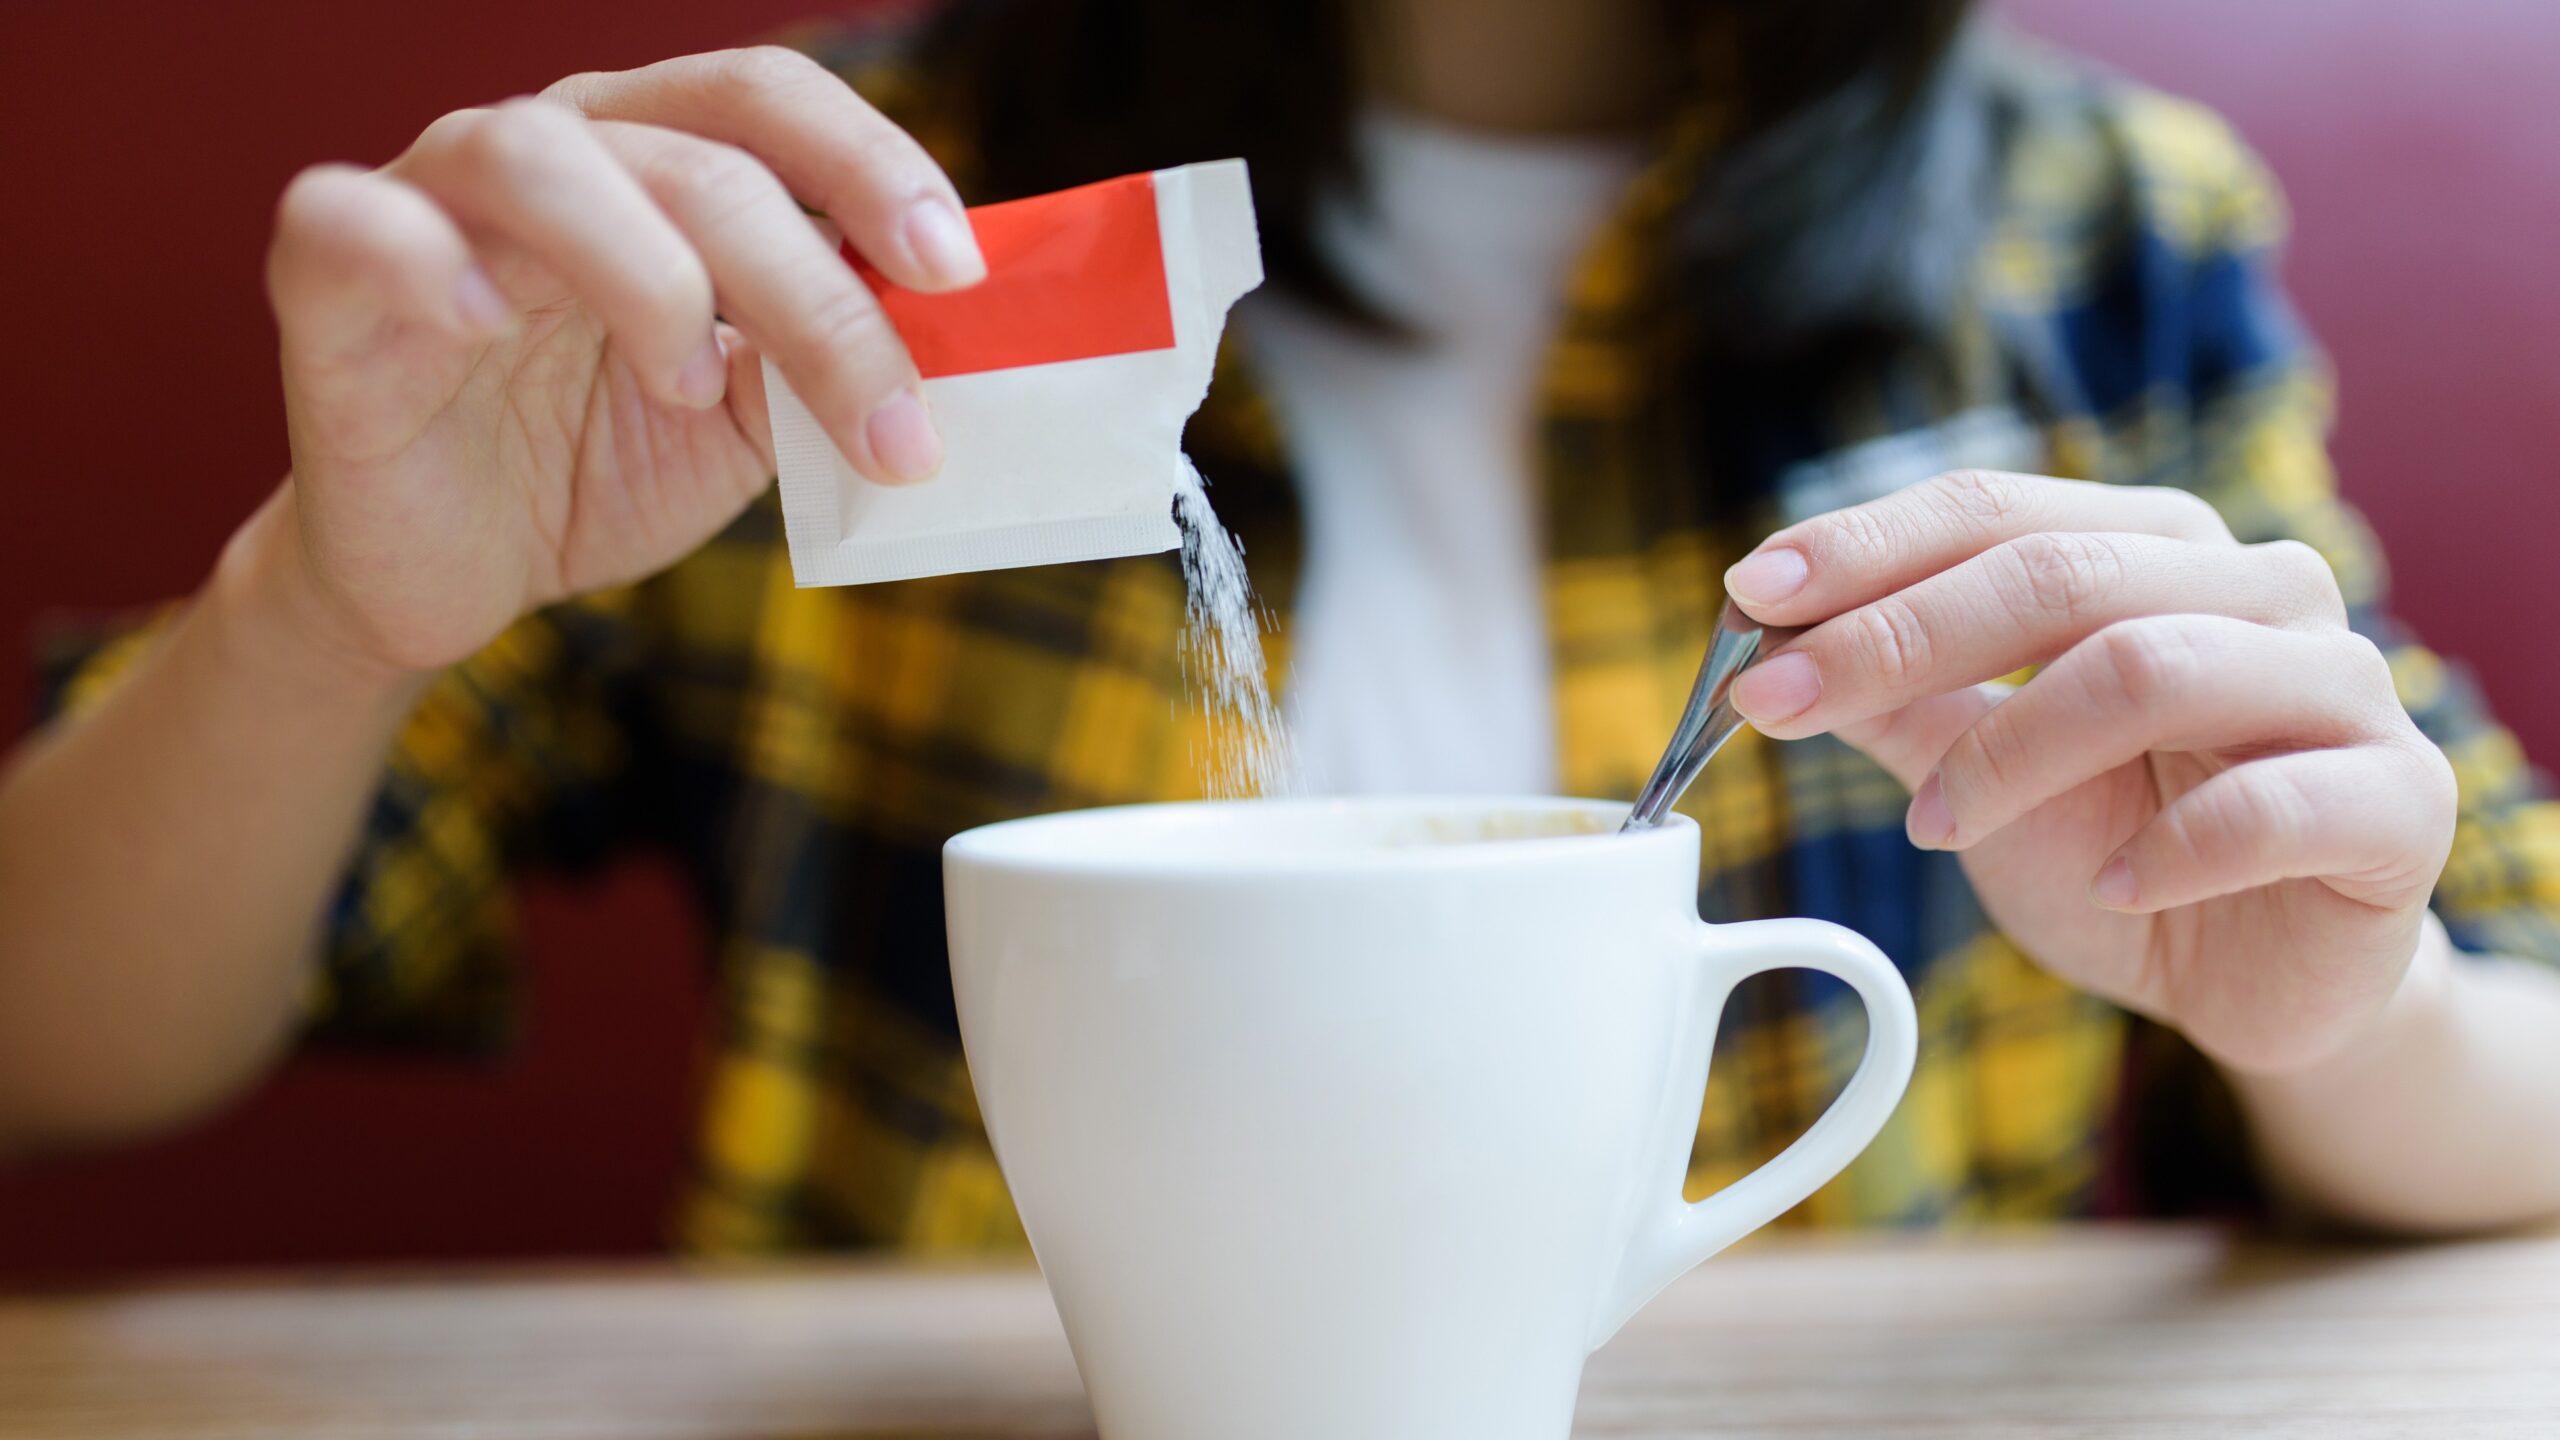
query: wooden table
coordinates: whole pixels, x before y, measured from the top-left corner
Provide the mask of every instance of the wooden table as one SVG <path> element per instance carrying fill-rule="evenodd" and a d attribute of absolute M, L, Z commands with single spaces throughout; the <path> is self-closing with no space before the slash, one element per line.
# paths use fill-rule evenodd
<path fill-rule="evenodd" d="M 1682 1437 L 2560 1436 L 2560 1237 L 2365 1251 L 2289 1249 L 2192 1229 L 2141 1229 L 1970 1238 L 1765 1241 L 1717 1260 L 1669 1292 L 1591 1362 L 1577 1436 Z M 12 1440 L 330 1437 L 334 1440 L 1026 1440 L 1092 1435 L 1068 1351 L 1039 1279 L 1028 1273 L 826 1265 L 751 1271 L 630 1270 L 226 1284 L 0 1300 L 0 1435 Z"/>

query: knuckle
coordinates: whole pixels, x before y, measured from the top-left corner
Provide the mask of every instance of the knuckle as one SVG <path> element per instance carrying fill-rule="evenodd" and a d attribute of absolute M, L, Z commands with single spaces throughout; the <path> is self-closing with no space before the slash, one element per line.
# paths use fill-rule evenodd
<path fill-rule="evenodd" d="M 1893 536 L 1890 524 L 1873 505 L 1857 505 L 1828 514 L 1801 528 L 1795 543 L 1823 568 L 1858 567 L 1877 562 L 1892 549 Z"/>
<path fill-rule="evenodd" d="M 2124 577 L 2124 559 L 2113 544 L 2102 537 L 2069 532 L 2038 532 L 2005 544 L 2025 605 L 2076 620 L 2093 612 Z"/>
<path fill-rule="evenodd" d="M 2187 685 L 2192 678 L 2194 651 L 2170 625 L 2132 621 L 2107 626 L 2091 638 L 2093 654 L 2098 663 L 2091 682 L 2109 703 L 2138 708 L 2154 705 Z"/>
<path fill-rule="evenodd" d="M 2333 642 L 2343 653 L 2344 661 L 2351 674 L 2367 688 L 2390 702 L 2395 711 L 2400 710 L 2396 680 L 2387 653 L 2369 636 L 2353 631 L 2341 631 Z"/>
<path fill-rule="evenodd" d="M 2291 538 L 2280 538 L 2257 543 L 2249 548 L 2272 564 L 2285 568 L 2287 573 L 2308 575 L 2315 572 L 2324 576 L 2332 574 L 2328 565 L 2318 551 L 2303 541 Z"/>
<path fill-rule="evenodd" d="M 566 111 L 545 102 L 520 99 L 507 101 L 487 111 L 461 134 L 455 148 L 459 159 L 472 167 L 493 171 L 521 171 L 546 164 L 558 154 L 566 139 L 566 133 L 576 122 Z"/>
<path fill-rule="evenodd" d="M 2387 749 L 2401 761 L 2406 769 L 2408 791 L 2429 806 L 2440 803 L 2448 810 L 2455 808 L 2459 797 L 2458 773 L 2444 750 L 2411 725 L 2386 743 Z"/>
<path fill-rule="evenodd" d="M 474 133 L 491 112 L 483 109 L 473 108 L 448 112 L 438 117 L 423 129 L 411 146 L 411 154 L 421 157 L 460 156 Z"/>
<path fill-rule="evenodd" d="M 1901 686 L 1911 682 L 1928 668 L 1930 649 L 1926 628 L 1917 612 L 1897 597 L 1887 597 L 1854 612 L 1849 640 L 1868 668 L 1890 685 Z"/>
<path fill-rule="evenodd" d="M 301 171 L 288 183 L 279 199 L 267 257 L 266 279 L 271 292 L 292 279 L 348 280 L 388 263 L 399 239 L 395 217 L 384 213 L 378 198 L 370 194 L 359 169 L 344 165 L 320 165 Z"/>
<path fill-rule="evenodd" d="M 646 272 L 635 287 L 640 300 L 651 314 L 694 331 L 710 324 L 714 299 L 713 284 L 701 259 L 690 250 L 679 248 L 668 258 Z"/>
<path fill-rule="evenodd" d="M 2334 570 L 2320 551 L 2299 540 L 2289 538 L 2262 542 L 2249 548 L 2274 573 L 2287 594 L 2298 599 L 2307 618 L 2344 622 L 2347 607 Z"/>
<path fill-rule="evenodd" d="M 291 177 L 278 198 L 277 215 L 278 228 L 308 229 L 332 227 L 343 222 L 353 209 L 350 180 L 357 174 L 355 167 L 333 163 L 308 166 Z"/>
<path fill-rule="evenodd" d="M 1963 469 L 1943 473 L 1933 478 L 1930 485 L 1947 506 L 1979 529 L 1993 529 L 2010 523 L 2029 506 L 2025 482 L 2021 477 L 1999 471 Z"/>
<path fill-rule="evenodd" d="M 684 208 L 697 221 L 713 225 L 725 223 L 784 193 L 778 180 L 746 151 L 724 142 L 704 140 L 671 146 L 650 161 L 649 169 L 656 188 L 665 192 L 671 204 Z"/>
<path fill-rule="evenodd" d="M 937 188 L 938 167 L 922 146 L 904 131 L 885 123 L 850 136 L 845 142 L 848 159 L 847 172 L 873 204 L 898 204 L 918 192 Z"/>
<path fill-rule="evenodd" d="M 537 95 L 516 95 L 502 100 L 492 107 L 492 113 L 504 119 L 530 137 L 555 139 L 581 122 L 574 112 L 559 102 Z"/>
<path fill-rule="evenodd" d="M 2219 509 L 2194 492 L 2174 487 L 2151 487 L 2160 504 L 2170 517 L 2172 534 L 2179 538 L 2194 540 L 2228 540 L 2232 537 Z"/>
<path fill-rule="evenodd" d="M 543 98 L 588 113 L 594 98 L 610 82 L 606 72 L 583 71 L 564 76 L 545 87 L 541 93 Z"/>
<path fill-rule="evenodd" d="M 2400 697 L 2397 679 L 2387 653 L 2368 636 L 2340 629 L 2331 643 L 2340 651 L 2339 667 L 2357 697 L 2356 708 L 2362 723 L 2356 727 L 2364 736 L 2386 736 L 2409 735 L 2430 752 L 2436 748 L 2422 733 Z"/>
<path fill-rule="evenodd" d="M 809 57 L 784 45 L 755 45 L 722 52 L 716 57 L 718 78 L 729 87 L 751 93 L 785 90 L 805 84 L 828 73 Z"/>
<path fill-rule="evenodd" d="M 2421 735 L 2409 746 L 2418 774 L 2416 789 L 2432 821 L 2436 823 L 2447 845 L 2460 814 L 2460 789 L 2458 773 L 2447 754 L 2438 746 Z"/>

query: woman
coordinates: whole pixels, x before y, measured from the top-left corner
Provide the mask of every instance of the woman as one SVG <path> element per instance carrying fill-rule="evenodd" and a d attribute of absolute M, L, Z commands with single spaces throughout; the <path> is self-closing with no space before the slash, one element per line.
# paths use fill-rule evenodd
<path fill-rule="evenodd" d="M 770 508 L 761 358 L 774 360 L 858 467 L 885 485 L 926 481 L 941 445 L 896 335 L 799 214 L 823 209 L 894 283 L 944 290 L 984 273 L 957 204 L 1234 152 L 1252 160 L 1272 275 L 1190 440 L 1288 629 L 1301 738 L 1337 788 L 1633 791 L 1685 689 L 1721 587 L 1771 623 L 1813 627 L 1736 693 L 1758 728 L 1702 784 L 1708 918 L 1810 912 L 1866 930 L 1906 968 L 1924 1016 L 1923 1066 L 1886 1137 L 1800 1214 L 1824 1222 L 2042 1216 L 2223 1202 L 2259 1184 L 2326 1217 L 2413 1232 L 2496 1226 L 2560 1212 L 2560 824 L 2474 701 L 2381 619 L 2372 554 L 2327 481 L 2322 375 L 2269 277 L 2278 206 L 2256 164 L 2208 117 L 1983 34 L 1952 0 L 1384 0 L 1373 6 L 990 0 L 946 12 L 913 47 L 857 36 L 786 50 L 690 57 L 440 119 L 381 171 L 316 168 L 285 193 L 268 277 L 281 330 L 294 469 L 172 621 L 86 661 L 67 686 L 80 714 L 28 748 L 0 792 L 0 1136 L 21 1147 L 96 1142 L 177 1122 L 246 1082 L 300 1026 L 383 1039 L 487 1042 L 503 1024 L 507 874 L 651 843 L 684 861 L 720 934 L 720 1040 L 684 1237 L 698 1248 L 1019 1243 L 957 1056 L 941 936 L 936 847 L 953 830 L 1016 813 L 1195 793 L 1196 717 L 1174 714 L 1178 577 L 1158 558 L 795 594 Z M 1804 1126 L 1855 1054 L 1828 992 L 1773 982 L 1738 1004 L 1699 1140 L 1698 1184 L 1738 1174 Z"/>

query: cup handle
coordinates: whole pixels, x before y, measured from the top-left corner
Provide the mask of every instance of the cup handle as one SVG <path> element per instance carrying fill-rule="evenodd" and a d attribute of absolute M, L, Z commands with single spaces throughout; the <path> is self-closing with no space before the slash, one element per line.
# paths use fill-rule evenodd
<path fill-rule="evenodd" d="M 1693 1008 L 1675 1049 L 1674 1080 L 1655 1128 L 1654 1151 L 1640 1180 L 1650 1191 L 1636 1200 L 1633 1235 L 1600 1307 L 1590 1344 L 1596 1349 L 1660 1291 L 1699 1263 L 1788 1210 L 1836 1174 L 1872 1140 L 1899 1102 L 1913 1069 L 1917 1043 L 1916 1017 L 1907 986 L 1892 964 L 1872 942 L 1842 926 L 1811 919 L 1783 919 L 1718 926 L 1699 925 Z M 1782 968 L 1815 969 L 1843 980 L 1857 993 L 1867 1013 L 1868 1035 L 1860 1065 L 1838 1098 L 1806 1131 L 1770 1162 L 1702 1201 L 1686 1202 L 1681 1193 L 1716 1031 L 1733 986 L 1749 975 Z"/>

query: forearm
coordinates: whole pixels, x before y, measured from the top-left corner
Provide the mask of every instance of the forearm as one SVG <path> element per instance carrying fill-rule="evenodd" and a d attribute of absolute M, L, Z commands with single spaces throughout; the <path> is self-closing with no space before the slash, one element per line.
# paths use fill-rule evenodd
<path fill-rule="evenodd" d="M 272 503 L 234 540 L 207 586 L 149 657 L 90 714 L 26 745 L 0 780 L 0 1149 L 80 1143 L 154 1129 L 202 1108 L 253 1076 L 283 1040 L 305 975 L 319 917 L 351 845 L 391 736 L 414 701 L 418 682 L 342 663 L 300 641 L 293 625 L 294 590 L 274 578 L 278 547 L 296 543 L 284 506 Z"/>
<path fill-rule="evenodd" d="M 2416 962 L 2401 989 L 2360 1042 L 2313 1066 L 2283 1075 L 2233 1075 L 2262 1161 L 2280 1194 L 2334 1220 L 2392 1231 L 2442 1233 L 2495 1228 L 2560 1216 L 2560 973 L 2519 962 L 2460 954 L 2430 915 Z"/>

